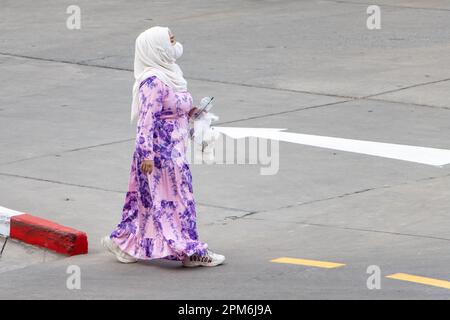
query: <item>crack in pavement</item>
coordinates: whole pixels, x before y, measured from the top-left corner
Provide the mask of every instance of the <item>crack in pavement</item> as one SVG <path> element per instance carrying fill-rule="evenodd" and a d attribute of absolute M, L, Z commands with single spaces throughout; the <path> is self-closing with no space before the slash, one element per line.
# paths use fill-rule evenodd
<path fill-rule="evenodd" d="M 6 176 L 10 177 L 26 179 L 31 180 L 43 182 L 47 182 L 57 184 L 77 187 L 90 189 L 108 192 L 119 193 L 123 193 L 126 191 L 120 190 L 110 189 L 99 187 L 87 185 L 71 183 L 61 181 L 42 178 L 40 178 L 15 174 L 3 172 L 0 172 L 1 177 L 2 176 Z"/>
<path fill-rule="evenodd" d="M 406 105 L 412 105 L 421 107 L 436 108 L 446 110 L 450 110 L 450 107 L 434 106 L 407 102 L 393 101 L 383 99 L 363 98 L 355 98 L 351 99 L 315 105 L 302 107 L 283 111 L 249 117 L 245 118 L 226 121 L 221 122 L 221 120 L 214 125 L 221 125 L 241 122 L 250 120 L 259 119 L 285 114 L 297 112 L 316 108 L 332 106 L 354 101 L 361 100 L 380 101 L 390 103 Z M 133 141 L 135 138 L 129 138 L 120 140 L 119 140 L 93 145 L 75 148 L 73 149 L 63 150 L 59 152 L 40 155 L 32 157 L 24 158 L 6 162 L 0 163 L 0 166 L 12 164 L 25 161 L 43 158 L 52 156 L 56 156 L 67 153 L 83 150 L 92 149 L 98 147 L 123 143 Z"/>
<path fill-rule="evenodd" d="M 0 55 L 5 56 L 20 58 L 40 61 L 49 62 L 53 62 L 58 63 L 75 65 L 91 67 L 107 69 L 113 70 L 122 71 L 132 72 L 132 69 L 128 68 L 115 67 L 111 66 L 93 64 L 85 63 L 78 61 L 64 60 L 60 60 L 51 58 L 47 58 L 32 56 L 17 54 L 10 53 L 4 52 L 0 52 Z"/>
<path fill-rule="evenodd" d="M 255 85 L 230 81 L 217 80 L 213 79 L 204 78 L 196 77 L 186 77 L 186 79 L 190 80 L 207 82 L 225 84 L 238 86 L 249 87 L 259 89 L 263 89 L 286 92 L 307 94 L 314 95 L 333 97 L 338 98 L 357 98 L 355 97 L 342 95 L 323 93 L 318 93 L 311 91 L 297 90 L 293 89 L 270 87 L 269 86 Z M 133 72 L 132 68 L 126 68 L 95 64 L 84 62 L 85 61 L 94 60 L 98 60 L 101 58 L 94 58 L 81 61 L 61 60 L 51 58 L 47 58 L 24 55 L 10 53 L 4 52 L 0 52 L 0 55 L 19 58 L 41 61 L 67 64 L 106 69 L 121 71 Z"/>
<path fill-rule="evenodd" d="M 302 107 L 278 112 L 266 114 L 265 115 L 253 116 L 245 118 L 227 121 L 220 122 L 215 123 L 215 125 L 220 125 L 233 123 L 250 120 L 259 119 L 278 115 L 296 112 L 306 110 L 312 109 L 329 106 L 335 105 L 352 101 L 357 100 L 357 98 L 353 99 L 352 99 L 341 101 L 333 102 L 322 104 L 305 107 Z"/>
<path fill-rule="evenodd" d="M 363 189 L 341 194 L 336 196 L 329 197 L 302 202 L 287 205 L 272 209 L 251 211 L 241 216 L 228 216 L 223 219 L 225 220 L 229 219 L 234 220 L 243 219 L 256 214 L 267 212 L 272 212 L 284 209 L 294 208 L 311 204 L 321 202 L 338 199 L 371 191 L 391 188 L 405 185 L 409 185 L 425 181 L 439 179 L 449 177 L 450 173 L 438 176 L 425 177 L 411 181 L 406 181 L 398 184 L 392 185 L 386 185 Z M 318 217 L 323 214 L 318 214 L 313 217 Z"/>
<path fill-rule="evenodd" d="M 371 100 L 370 98 L 389 93 L 405 90 L 411 88 L 448 81 L 450 80 L 450 78 L 447 78 L 438 80 L 423 82 L 401 88 L 384 91 L 369 95 L 359 97 L 311 91 L 272 87 L 260 85 L 255 85 L 230 81 L 219 80 L 197 77 L 186 77 L 186 79 L 206 82 L 217 83 L 261 89 L 272 90 L 276 91 L 298 93 L 338 98 L 352 100 Z M 133 72 L 132 68 L 127 68 L 110 66 L 87 63 L 78 61 L 62 60 L 16 54 L 4 52 L 0 52 L 0 55 L 19 58 L 58 63 L 77 65 L 96 68 L 100 68 L 121 71 Z M 384 102 L 401 103 L 396 101 L 383 100 Z M 428 107 L 442 108 L 438 106 L 422 105 Z M 418 106 L 422 106 L 421 104 L 414 103 Z M 94 59 L 101 59 L 99 58 L 91 58 Z"/>
<path fill-rule="evenodd" d="M 282 92 L 299 93 L 304 94 L 324 96 L 336 98 L 351 99 L 358 99 L 358 97 L 353 96 L 333 94 L 329 93 L 317 92 L 305 90 L 292 89 L 267 86 L 243 83 L 232 81 L 220 80 L 207 78 L 197 77 L 190 77 L 186 79 L 207 82 L 239 86 L 260 89 L 270 90 Z"/>
<path fill-rule="evenodd" d="M 38 159 L 53 156 L 57 156 L 63 154 L 82 150 L 91 149 L 98 147 L 129 142 L 135 140 L 135 138 L 127 138 L 129 139 L 124 139 L 93 145 L 81 147 L 65 150 L 59 152 L 40 155 L 6 162 L 0 163 L 0 166 L 12 164 L 25 161 L 30 160 Z M 297 108 L 268 114 L 233 120 L 221 122 L 218 122 L 214 125 L 220 125 L 250 120 L 263 118 L 273 116 L 289 113 L 301 111 L 311 109 L 328 106 L 335 105 L 342 103 L 348 102 L 354 100 L 347 100 L 343 101 L 331 102 L 329 103 L 316 105 Z"/>
<path fill-rule="evenodd" d="M 291 223 L 304 225 L 311 226 L 321 227 L 346 230 L 358 231 L 374 233 L 391 234 L 391 235 L 406 236 L 418 238 L 425 238 L 437 240 L 450 241 L 450 238 L 446 238 L 427 235 L 415 234 L 397 232 L 381 230 L 352 227 L 347 227 L 336 225 L 324 224 L 316 223 L 312 223 L 305 221 L 289 221 L 271 220 L 267 220 L 255 218 L 245 218 L 251 220 L 264 221 L 268 221 L 286 223 Z"/>
<path fill-rule="evenodd" d="M 390 93 L 394 93 L 412 88 L 434 84 L 449 81 L 450 79 L 450 78 L 443 78 L 445 79 L 434 80 L 411 85 L 396 89 L 388 90 L 374 94 L 365 96 L 364 98 L 367 99 Z"/>
<path fill-rule="evenodd" d="M 25 161 L 30 160 L 38 159 L 53 156 L 57 156 L 63 154 L 82 150 L 91 149 L 98 147 L 129 142 L 135 140 L 135 138 L 127 138 L 129 139 L 124 139 L 93 145 L 75 148 L 73 149 L 63 150 L 59 152 L 40 155 L 37 156 L 24 158 L 6 162 L 0 163 L 0 166 L 12 164 Z M 335 105 L 347 102 L 354 101 L 351 99 L 349 100 L 339 101 L 316 105 L 303 107 L 272 113 L 239 119 L 221 122 L 218 122 L 214 125 L 220 125 L 250 120 L 263 118 L 273 116 L 290 113 L 311 109 L 329 106 Z"/>
<path fill-rule="evenodd" d="M 118 190 L 99 187 L 87 185 L 72 183 L 65 182 L 61 181 L 48 179 L 33 177 L 21 175 L 2 172 L 0 172 L 0 176 L 5 176 L 24 179 L 32 180 L 41 182 L 45 182 L 63 185 L 88 189 L 115 193 L 124 194 L 128 191 L 124 190 Z M 243 212 L 250 212 L 249 210 L 237 208 L 211 204 L 196 201 L 197 204 L 207 207 L 223 209 L 232 211 Z"/>
<path fill-rule="evenodd" d="M 252 211 L 244 209 L 197 202 L 196 203 L 203 206 L 208 207 L 240 212 L 247 212 L 240 216 L 228 216 L 224 217 L 223 221 L 232 220 L 249 219 L 265 221 L 286 222 L 290 221 L 283 221 L 250 217 L 256 214 L 266 212 L 272 212 L 284 209 L 297 207 L 330 200 L 333 200 L 377 190 L 390 188 L 404 185 L 408 185 L 419 182 L 444 178 L 450 176 L 450 173 L 444 175 L 427 177 L 415 180 L 412 182 L 405 182 L 393 185 L 386 185 L 358 190 L 331 197 L 313 200 L 284 206 L 273 209 L 263 210 L 256 210 Z M 450 241 L 450 239 L 431 236 L 399 233 L 380 230 L 365 229 L 323 224 L 310 223 L 306 220 L 302 221 L 291 221 L 289 222 L 300 224 L 351 230 L 371 232 L 383 233 L 416 237 L 420 237 L 427 238 Z M 121 190 L 117 190 L 79 184 L 70 183 L 47 179 L 4 173 L 0 172 L 0 175 L 38 181 L 77 187 L 109 192 L 124 194 L 127 191 Z M 314 218 L 321 216 L 320 214 L 314 216 Z"/>
<path fill-rule="evenodd" d="M 403 185 L 399 184 L 397 185 L 392 185 L 376 187 L 371 188 L 367 188 L 351 192 L 342 194 L 335 196 L 318 199 L 297 203 L 291 204 L 284 206 L 279 207 L 272 209 L 252 211 L 245 214 L 241 216 L 228 216 L 224 218 L 224 220 L 228 219 L 235 220 L 246 218 L 253 215 L 266 212 L 271 212 L 280 210 L 285 209 L 293 208 L 320 202 L 342 198 L 349 196 L 366 192 L 385 188 L 389 188 L 394 186 Z M 321 215 L 316 215 L 319 216 Z"/>
<path fill-rule="evenodd" d="M 59 151 L 61 152 L 51 153 L 45 154 L 31 157 L 19 159 L 7 162 L 0 163 L 0 166 L 18 163 L 19 162 L 44 158 L 52 156 L 58 156 L 62 154 L 79 151 L 82 150 L 86 150 L 95 148 L 109 145 L 118 144 L 135 140 L 134 138 L 127 138 L 129 139 L 118 140 L 110 142 L 102 143 L 94 145 L 87 146 L 81 147 L 65 150 Z"/>
<path fill-rule="evenodd" d="M 411 182 L 408 181 L 393 185 L 386 185 L 363 189 L 341 194 L 336 196 L 329 197 L 291 204 L 272 209 L 262 210 L 250 210 L 238 208 L 224 206 L 198 202 L 197 203 L 203 206 L 223 209 L 240 212 L 247 212 L 241 216 L 226 216 L 223 220 L 234 220 L 241 219 L 260 213 L 277 211 L 279 210 L 297 207 L 330 200 L 333 200 L 350 196 L 376 190 L 412 184 L 424 181 L 444 178 L 450 176 L 450 172 L 446 174 L 439 176 L 434 176 L 417 179 Z M 86 185 L 66 182 L 55 180 L 33 177 L 15 174 L 0 172 L 0 175 L 5 176 L 26 179 L 63 185 L 83 188 L 107 192 L 119 193 L 123 194 L 127 192 L 124 190 L 118 190 Z M 319 214 L 314 217 L 320 216 Z"/>
<path fill-rule="evenodd" d="M 440 106 L 431 105 L 415 103 L 411 102 L 395 101 L 385 99 L 381 98 L 367 98 L 364 100 L 374 101 L 391 103 L 396 104 L 408 105 L 413 106 L 424 107 L 433 109 L 437 109 L 450 110 L 450 107 Z"/>

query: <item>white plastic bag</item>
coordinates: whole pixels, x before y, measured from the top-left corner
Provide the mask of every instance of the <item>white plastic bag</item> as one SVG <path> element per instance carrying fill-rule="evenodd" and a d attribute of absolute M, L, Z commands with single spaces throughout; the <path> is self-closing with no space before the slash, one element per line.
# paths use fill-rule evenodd
<path fill-rule="evenodd" d="M 195 162 L 199 161 L 212 162 L 214 159 L 214 152 L 215 142 L 219 139 L 220 133 L 216 131 L 211 127 L 211 123 L 217 121 L 219 117 L 209 112 L 208 113 L 202 112 L 193 122 L 193 133 L 191 130 L 194 146 L 194 152 Z"/>

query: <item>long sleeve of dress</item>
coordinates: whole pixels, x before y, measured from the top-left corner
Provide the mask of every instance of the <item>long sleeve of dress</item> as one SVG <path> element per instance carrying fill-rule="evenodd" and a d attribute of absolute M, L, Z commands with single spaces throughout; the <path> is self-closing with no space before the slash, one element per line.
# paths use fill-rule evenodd
<path fill-rule="evenodd" d="M 161 82 L 155 78 L 150 78 L 144 83 L 142 85 L 139 90 L 141 107 L 137 125 L 136 146 L 136 150 L 143 160 L 154 160 L 153 142 L 155 117 L 162 109 L 163 99 L 163 88 Z"/>

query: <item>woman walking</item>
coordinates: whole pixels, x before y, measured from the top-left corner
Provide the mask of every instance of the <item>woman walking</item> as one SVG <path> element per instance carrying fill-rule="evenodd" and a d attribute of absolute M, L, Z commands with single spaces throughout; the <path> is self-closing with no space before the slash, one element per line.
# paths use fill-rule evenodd
<path fill-rule="evenodd" d="M 189 119 L 196 111 L 181 70 L 175 62 L 183 52 L 183 48 L 167 27 L 153 27 L 139 34 L 136 40 L 134 68 L 135 83 L 133 88 L 132 121 L 137 118 L 136 148 L 133 155 L 128 190 L 123 208 L 121 221 L 111 235 L 103 238 L 102 243 L 122 264 L 161 258 L 181 261 L 185 267 L 214 266 L 224 263 L 225 257 L 209 250 L 208 245 L 198 239 L 196 216 L 196 208 L 193 194 L 191 173 L 186 159 L 187 141 L 189 134 Z"/>

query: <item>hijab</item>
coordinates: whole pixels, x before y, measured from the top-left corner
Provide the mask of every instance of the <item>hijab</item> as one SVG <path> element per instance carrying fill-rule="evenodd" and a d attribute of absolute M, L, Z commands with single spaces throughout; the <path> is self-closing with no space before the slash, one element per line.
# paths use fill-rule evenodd
<path fill-rule="evenodd" d="M 137 118 L 140 112 L 139 91 L 139 87 L 142 82 L 151 76 L 155 76 L 161 81 L 176 91 L 187 91 L 187 83 L 183 76 L 183 72 L 175 62 L 183 53 L 183 46 L 178 42 L 174 45 L 170 42 L 169 33 L 170 29 L 166 27 L 155 26 L 144 31 L 136 39 L 135 48 L 134 71 L 135 81 L 133 87 L 133 95 L 131 113 L 131 122 Z"/>

